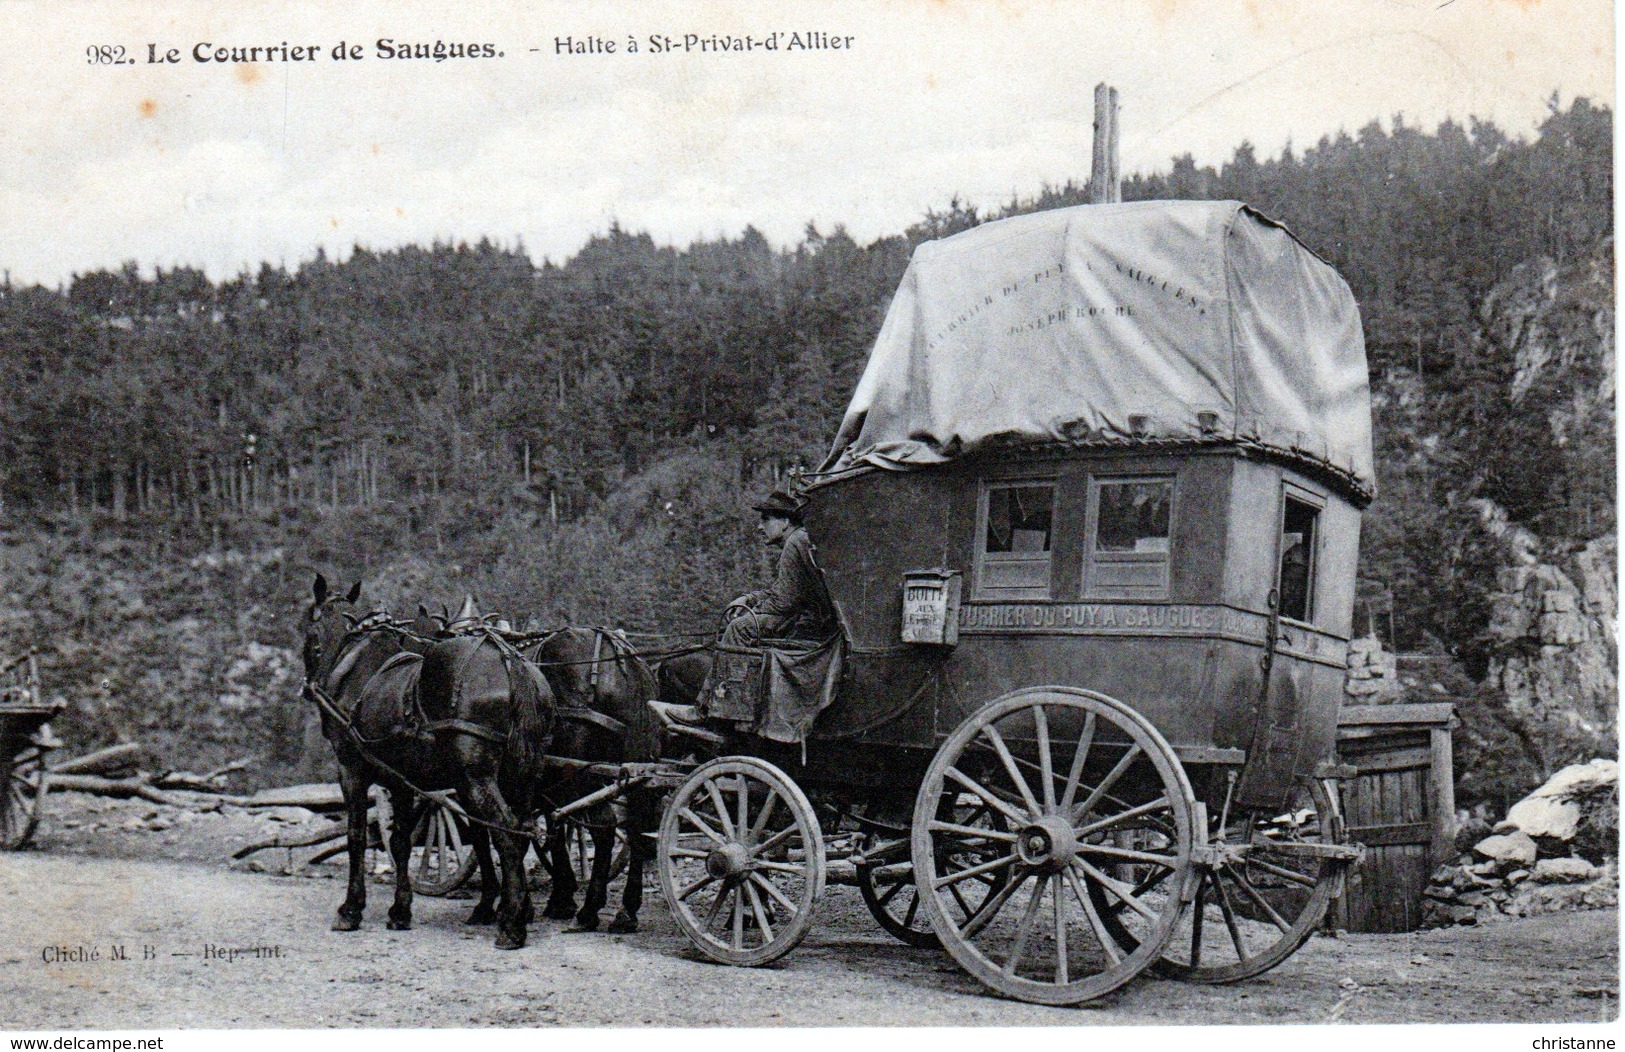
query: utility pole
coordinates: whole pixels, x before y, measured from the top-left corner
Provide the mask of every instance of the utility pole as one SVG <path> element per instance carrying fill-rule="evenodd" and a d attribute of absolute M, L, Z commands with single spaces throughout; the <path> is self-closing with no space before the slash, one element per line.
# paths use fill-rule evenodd
<path fill-rule="evenodd" d="M 1093 131 L 1092 171 L 1090 183 L 1092 203 L 1098 204 L 1121 202 L 1118 138 L 1119 95 L 1116 89 L 1101 83 L 1095 87 L 1095 113 Z"/>

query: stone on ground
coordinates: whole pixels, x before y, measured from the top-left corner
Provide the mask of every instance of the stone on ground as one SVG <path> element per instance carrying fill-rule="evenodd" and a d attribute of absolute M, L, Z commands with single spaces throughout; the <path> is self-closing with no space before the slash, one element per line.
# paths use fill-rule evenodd
<path fill-rule="evenodd" d="M 1503 864 L 1525 867 L 1531 866 L 1536 862 L 1537 852 L 1535 843 L 1531 837 L 1519 830 L 1511 833 L 1494 835 L 1484 839 L 1474 846 L 1473 851 L 1481 857 Z"/>

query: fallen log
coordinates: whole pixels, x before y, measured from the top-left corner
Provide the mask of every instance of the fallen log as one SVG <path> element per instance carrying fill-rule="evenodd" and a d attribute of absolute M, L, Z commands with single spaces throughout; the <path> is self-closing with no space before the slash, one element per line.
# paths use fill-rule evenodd
<path fill-rule="evenodd" d="M 305 862 L 305 866 L 312 866 L 345 852 L 348 848 L 347 838 L 345 843 L 323 849 Z"/>
<path fill-rule="evenodd" d="M 334 823 L 333 828 L 286 839 L 280 836 L 248 845 L 234 852 L 231 857 L 239 860 L 259 851 L 272 848 L 295 848 L 313 846 L 347 836 L 347 823 Z"/>
<path fill-rule="evenodd" d="M 54 774 L 69 775 L 104 775 L 121 769 L 133 767 L 146 750 L 144 745 L 134 742 L 117 744 L 76 757 L 51 764 L 50 771 Z"/>
<path fill-rule="evenodd" d="M 230 762 L 207 773 L 204 777 L 212 781 L 233 772 L 246 769 L 257 760 L 258 756 L 246 756 Z"/>
<path fill-rule="evenodd" d="M 318 812 L 341 811 L 345 806 L 342 792 L 336 783 L 310 783 L 306 784 L 264 789 L 249 796 L 241 805 L 249 808 L 290 806 L 301 807 Z"/>
<path fill-rule="evenodd" d="M 152 784 L 159 789 L 182 789 L 203 792 L 217 792 L 221 789 L 220 782 L 226 774 L 245 768 L 252 762 L 252 758 L 243 758 L 204 774 L 199 774 L 188 771 L 169 771 L 152 779 Z"/>
<path fill-rule="evenodd" d="M 196 810 L 217 810 L 223 805 L 242 806 L 249 800 L 247 796 L 222 793 L 218 790 L 202 791 L 186 789 L 173 789 L 166 792 Z"/>
<path fill-rule="evenodd" d="M 209 781 L 207 776 L 188 771 L 169 771 L 152 778 L 151 784 L 158 789 L 177 790 L 186 790 L 209 793 L 217 791 L 219 787 Z"/>
<path fill-rule="evenodd" d="M 152 802 L 180 808 L 190 808 L 186 801 L 154 788 L 146 782 L 138 778 L 112 779 L 94 775 L 72 774 L 60 774 L 53 772 L 47 780 L 48 788 L 52 791 L 76 791 L 120 798 L 138 797 Z"/>

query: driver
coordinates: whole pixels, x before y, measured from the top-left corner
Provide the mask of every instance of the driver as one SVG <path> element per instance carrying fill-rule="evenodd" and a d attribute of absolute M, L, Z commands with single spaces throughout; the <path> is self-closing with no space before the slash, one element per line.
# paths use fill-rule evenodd
<path fill-rule="evenodd" d="M 775 579 L 770 587 L 738 596 L 727 607 L 728 622 L 719 643 L 733 647 L 759 647 L 764 639 L 781 638 L 816 641 L 826 639 L 836 622 L 830 600 L 815 559 L 815 547 L 802 525 L 801 510 L 805 502 L 799 495 L 777 488 L 767 498 L 752 507 L 761 514 L 757 531 L 767 546 L 780 548 Z"/>
<path fill-rule="evenodd" d="M 740 648 L 760 647 L 764 640 L 783 639 L 822 641 L 834 632 L 837 620 L 815 558 L 815 549 L 800 520 L 804 499 L 780 488 L 752 508 L 760 513 L 759 534 L 767 546 L 780 548 L 774 582 L 770 587 L 741 595 L 730 602 L 726 611 L 728 622 L 718 641 L 722 646 Z M 662 698 L 648 703 L 667 726 L 702 724 L 706 718 L 694 700 L 709 677 L 711 654 L 678 658 L 662 664 L 660 680 Z"/>

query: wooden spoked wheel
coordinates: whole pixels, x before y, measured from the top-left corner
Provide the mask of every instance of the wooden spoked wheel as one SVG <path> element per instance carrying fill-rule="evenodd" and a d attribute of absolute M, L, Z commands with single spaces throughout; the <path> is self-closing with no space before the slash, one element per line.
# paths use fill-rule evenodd
<path fill-rule="evenodd" d="M 5 761 L 5 793 L 0 805 L 0 850 L 18 850 L 27 846 L 37 829 L 47 797 L 49 776 L 41 749 L 32 748 Z"/>
<path fill-rule="evenodd" d="M 590 828 L 571 821 L 564 832 L 573 868 L 578 881 L 584 885 L 590 877 L 596 851 Z M 613 851 L 609 876 L 612 882 L 626 870 L 630 857 L 630 849 L 624 824 L 617 820 L 614 831 Z"/>
<path fill-rule="evenodd" d="M 934 756 L 916 800 L 911 851 L 924 911 L 945 949 L 969 972 L 1001 994 L 1043 1004 L 1074 1004 L 1107 994 L 1156 962 L 1179 921 L 1191 872 L 1193 793 L 1173 750 L 1151 724 L 1127 706 L 1101 694 L 1068 687 L 1026 689 L 989 704 L 960 725 Z M 1102 899 L 1120 908 L 1109 927 L 1098 904 Z M 1120 936 L 1126 929 L 1136 942 L 1130 950 Z M 1138 867 L 1141 879 L 1129 880 L 1127 866 Z"/>
<path fill-rule="evenodd" d="M 477 864 L 473 847 L 467 837 L 468 823 L 449 808 L 430 800 L 424 814 L 419 820 L 413 835 L 413 855 L 410 881 L 414 892 L 430 896 L 444 896 L 461 886 L 469 879 Z"/>
<path fill-rule="evenodd" d="M 920 898 L 915 884 L 912 862 L 905 861 L 863 864 L 856 868 L 857 882 L 861 897 L 875 919 L 886 932 L 908 945 L 920 948 L 937 948 L 940 943 L 920 907 Z"/>
<path fill-rule="evenodd" d="M 1278 965 L 1298 949 L 1320 923 L 1338 891 L 1348 864 L 1343 823 L 1333 797 L 1318 780 L 1297 784 L 1285 808 L 1230 817 L 1221 829 L 1219 815 L 1211 818 L 1209 859 L 1197 866 L 1198 882 L 1190 908 L 1186 910 L 1156 969 L 1157 973 L 1197 983 L 1229 983 L 1256 976 Z M 1096 899 L 1109 924 L 1115 925 L 1121 907 Z M 1132 947 L 1132 938 L 1122 931 L 1123 945 Z"/>
<path fill-rule="evenodd" d="M 941 943 L 921 906 L 912 863 L 908 858 L 910 842 L 899 839 L 896 844 L 871 853 L 872 864 L 857 867 L 856 875 L 861 896 L 872 914 L 885 931 L 909 945 L 921 948 L 940 948 Z M 973 794 L 964 793 L 953 801 L 944 800 L 942 816 L 959 825 L 1008 831 L 1008 823 Z M 974 891 L 966 890 L 954 896 L 957 915 L 961 920 L 971 914 L 970 898 L 980 901 L 989 891 L 997 892 L 1010 877 L 1006 872 L 978 875 Z M 972 857 L 963 850 L 964 845 L 940 844 L 939 870 L 949 863 L 949 854 L 972 859 L 966 864 L 973 865 L 986 860 L 985 852 Z"/>
<path fill-rule="evenodd" d="M 802 791 L 780 770 L 768 762 L 746 757 L 726 757 L 707 762 L 692 773 L 667 803 L 659 832 L 659 874 L 664 895 L 679 926 L 701 953 L 717 962 L 754 967 L 770 963 L 792 950 L 809 930 L 826 882 L 823 839 L 814 811 Z"/>
<path fill-rule="evenodd" d="M 571 873 L 579 885 L 584 886 L 590 877 L 592 865 L 596 851 L 589 827 L 565 818 L 563 835 Z M 548 822 L 545 815 L 539 814 L 531 821 L 532 831 L 531 846 L 534 852 L 527 855 L 527 877 L 533 890 L 549 888 L 553 880 L 548 861 Z M 618 814 L 609 880 L 612 882 L 626 871 L 630 860 L 630 846 L 624 826 Z"/>

